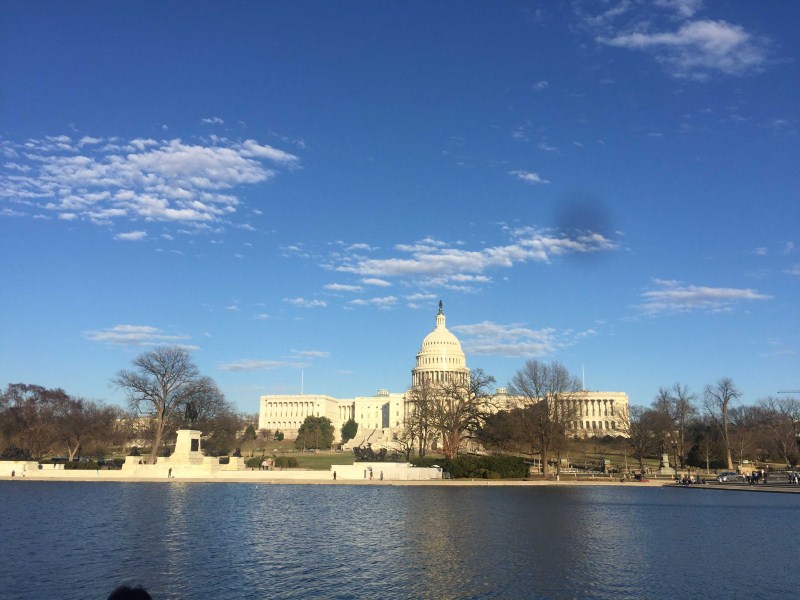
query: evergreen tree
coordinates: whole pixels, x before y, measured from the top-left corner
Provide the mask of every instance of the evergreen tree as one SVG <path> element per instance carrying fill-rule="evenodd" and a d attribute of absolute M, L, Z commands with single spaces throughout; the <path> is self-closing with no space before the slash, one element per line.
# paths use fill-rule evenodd
<path fill-rule="evenodd" d="M 341 428 L 341 435 L 342 443 L 345 443 L 350 440 L 355 438 L 357 434 L 358 428 L 358 424 L 354 421 L 355 420 L 351 418 L 343 424 Z"/>
<path fill-rule="evenodd" d="M 326 417 L 307 416 L 298 431 L 295 441 L 295 449 L 330 449 L 333 443 L 334 435 L 334 428 L 330 420 Z"/>

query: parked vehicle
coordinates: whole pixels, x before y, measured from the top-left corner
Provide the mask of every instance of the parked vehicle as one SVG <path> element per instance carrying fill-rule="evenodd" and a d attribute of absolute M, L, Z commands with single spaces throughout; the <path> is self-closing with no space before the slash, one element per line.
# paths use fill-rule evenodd
<path fill-rule="evenodd" d="M 721 472 L 717 477 L 717 481 L 721 483 L 727 482 L 742 481 L 745 479 L 740 475 L 734 472 Z"/>

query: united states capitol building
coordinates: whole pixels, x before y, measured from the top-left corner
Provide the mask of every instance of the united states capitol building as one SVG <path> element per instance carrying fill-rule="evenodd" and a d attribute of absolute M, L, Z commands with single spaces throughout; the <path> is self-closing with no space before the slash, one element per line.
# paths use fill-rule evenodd
<path fill-rule="evenodd" d="M 316 394 L 264 395 L 260 397 L 259 429 L 281 430 L 288 439 L 296 437 L 297 431 L 307 416 L 323 416 L 330 419 L 338 437 L 342 425 L 351 418 L 358 424 L 358 435 L 346 445 L 352 447 L 370 444 L 376 447 L 390 444 L 405 426 L 406 418 L 414 407 L 409 398 L 409 390 L 426 382 L 434 384 L 455 381 L 468 381 L 470 372 L 459 340 L 446 326 L 446 319 L 440 301 L 435 328 L 423 340 L 411 373 L 411 388 L 400 393 L 382 389 L 372 396 L 360 396 L 345 399 Z M 587 436 L 622 435 L 620 420 L 628 411 L 628 398 L 626 393 L 582 390 L 570 396 L 575 419 L 570 428 L 574 436 Z M 505 388 L 497 388 L 496 403 L 509 409 L 519 405 L 515 398 L 506 394 Z"/>

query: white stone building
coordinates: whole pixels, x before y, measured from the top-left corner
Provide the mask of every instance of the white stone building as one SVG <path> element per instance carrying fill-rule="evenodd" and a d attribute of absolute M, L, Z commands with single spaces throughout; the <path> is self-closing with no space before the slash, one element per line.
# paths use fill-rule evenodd
<path fill-rule="evenodd" d="M 295 437 L 306 416 L 323 416 L 330 419 L 338 437 L 343 424 L 352 417 L 358 424 L 358 435 L 348 443 L 349 447 L 371 444 L 376 448 L 390 443 L 396 434 L 403 429 L 410 406 L 406 399 L 408 391 L 396 393 L 381 388 L 375 395 L 341 399 L 325 395 L 265 395 L 260 397 L 259 429 L 280 430 L 289 440 Z M 466 364 L 466 357 L 456 336 L 447 329 L 441 301 L 435 327 L 423 340 L 411 373 L 411 388 L 425 382 L 438 383 L 468 380 L 470 371 Z M 576 435 L 621 435 L 619 418 L 627 412 L 628 398 L 624 392 L 607 392 L 581 391 L 572 399 L 576 404 L 576 419 L 572 428 Z M 512 407 L 515 400 L 508 395 L 505 405 Z M 497 392 L 500 397 L 505 394 L 505 388 L 498 388 Z"/>

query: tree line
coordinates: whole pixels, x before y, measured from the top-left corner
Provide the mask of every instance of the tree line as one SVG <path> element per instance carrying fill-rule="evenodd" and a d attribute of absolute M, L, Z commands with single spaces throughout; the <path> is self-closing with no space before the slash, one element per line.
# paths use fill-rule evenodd
<path fill-rule="evenodd" d="M 144 352 L 133 360 L 132 368 L 120 370 L 110 383 L 126 395 L 127 408 L 109 405 L 103 402 L 70 395 L 61 388 L 50 389 L 39 385 L 19 383 L 9 384 L 0 395 L 0 458 L 41 460 L 45 457 L 62 454 L 71 461 L 81 453 L 99 457 L 142 439 L 149 447 L 151 464 L 165 447 L 174 441 L 174 432 L 182 427 L 202 430 L 204 437 L 203 446 L 207 453 L 216 454 L 232 450 L 246 425 L 245 419 L 238 415 L 211 378 L 202 375 L 185 348 L 170 346 Z"/>
<path fill-rule="evenodd" d="M 706 386 L 700 395 L 694 393 L 684 384 L 676 383 L 669 387 L 660 387 L 650 406 L 631 406 L 626 421 L 626 434 L 634 456 L 642 468 L 644 457 L 665 454 L 671 455 L 671 462 L 679 468 L 722 468 L 733 470 L 735 465 L 747 462 L 776 463 L 795 468 L 800 461 L 800 401 L 792 397 L 768 396 L 751 405 L 740 404 L 743 395 L 732 379 L 726 377 Z"/>
<path fill-rule="evenodd" d="M 790 397 L 767 397 L 750 406 L 740 404 L 742 394 L 731 378 L 723 378 L 705 387 L 700 398 L 682 383 L 660 388 L 650 406 L 632 405 L 617 415 L 620 437 L 603 437 L 579 435 L 573 426 L 580 418 L 578 400 L 583 395 L 581 382 L 557 361 L 548 363 L 530 359 L 514 375 L 504 396 L 494 395 L 490 389 L 495 380 L 480 370 L 473 371 L 471 381 L 417 386 L 408 395 L 410 409 L 398 440 L 408 460 L 413 453 L 423 458 L 434 440 L 442 444 L 437 450 L 448 459 L 454 459 L 469 440 L 485 450 L 540 458 L 544 476 L 561 466 L 561 458 L 572 451 L 587 451 L 591 444 L 611 445 L 621 453 L 629 453 L 645 470 L 645 459 L 669 454 L 677 468 L 700 467 L 733 469 L 735 463 L 746 461 L 781 463 L 795 468 L 800 460 L 800 401 Z"/>

